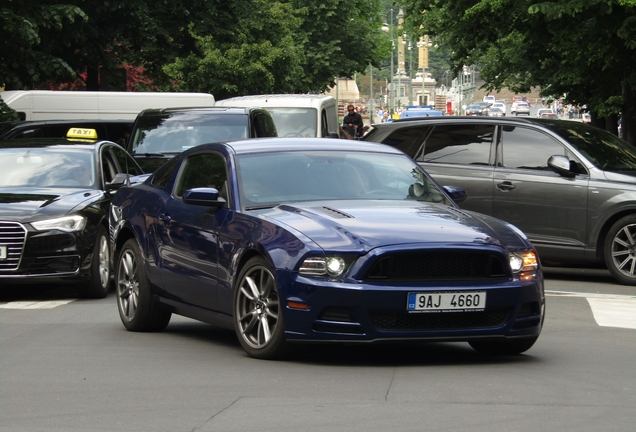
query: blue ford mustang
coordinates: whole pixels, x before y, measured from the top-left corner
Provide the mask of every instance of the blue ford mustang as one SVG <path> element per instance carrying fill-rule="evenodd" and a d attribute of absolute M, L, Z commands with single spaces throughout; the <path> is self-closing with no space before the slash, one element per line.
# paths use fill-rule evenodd
<path fill-rule="evenodd" d="M 173 313 L 234 329 L 243 348 L 254 358 L 277 358 L 287 352 L 293 342 L 365 342 L 395 340 L 467 341 L 477 351 L 494 354 L 518 354 L 530 348 L 540 335 L 544 314 L 543 274 L 534 248 L 516 227 L 497 219 L 459 209 L 450 197 L 462 198 L 463 190 L 443 190 L 412 160 L 394 148 L 379 144 L 340 140 L 271 138 L 200 145 L 186 151 L 161 167 L 142 184 L 121 188 L 112 201 L 109 218 L 119 314 L 126 329 L 134 331 L 162 331 Z"/>

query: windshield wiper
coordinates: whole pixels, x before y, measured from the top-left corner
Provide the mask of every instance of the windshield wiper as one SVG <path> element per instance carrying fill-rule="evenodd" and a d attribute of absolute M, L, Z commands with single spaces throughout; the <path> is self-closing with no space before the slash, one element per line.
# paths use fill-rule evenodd
<path fill-rule="evenodd" d="M 265 205 L 255 206 L 245 207 L 245 210 L 248 211 L 252 210 L 269 209 L 276 207 L 279 204 L 267 204 L 269 205 Z"/>

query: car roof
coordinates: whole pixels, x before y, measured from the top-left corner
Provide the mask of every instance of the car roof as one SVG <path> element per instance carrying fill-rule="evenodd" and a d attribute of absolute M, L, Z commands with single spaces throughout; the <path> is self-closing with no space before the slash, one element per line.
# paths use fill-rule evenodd
<path fill-rule="evenodd" d="M 110 141 L 102 140 L 77 139 L 55 138 L 35 138 L 33 139 L 18 139 L 14 140 L 0 141 L 0 149 L 11 148 L 48 148 L 57 147 L 74 148 L 92 150 L 99 146 L 103 143 L 107 143 L 119 146 L 119 145 Z"/>
<path fill-rule="evenodd" d="M 412 127 L 418 125 L 429 124 L 433 123 L 437 124 L 470 123 L 484 123 L 507 124 L 538 124 L 544 126 L 552 125 L 555 121 L 571 123 L 567 120 L 554 120 L 540 119 L 533 117 L 526 117 L 522 118 L 514 117 L 505 117 L 495 118 L 484 116 L 444 116 L 442 117 L 423 117 L 395 120 L 393 122 L 373 124 L 374 129 L 379 129 L 403 127 Z"/>
<path fill-rule="evenodd" d="M 171 107 L 173 108 L 147 109 L 142 111 L 139 116 L 172 114 L 180 114 L 195 113 L 201 115 L 234 115 L 241 114 L 245 115 L 252 111 L 258 110 L 265 111 L 263 109 L 255 107 Z"/>
<path fill-rule="evenodd" d="M 371 142 L 367 142 L 355 140 L 348 140 L 329 138 L 252 138 L 252 139 L 233 141 L 222 144 L 232 149 L 235 154 L 260 153 L 265 153 L 275 151 L 326 151 L 328 152 L 351 151 L 380 152 L 390 154 L 404 154 L 399 150 L 387 145 Z M 203 144 L 195 148 L 201 149 L 209 146 L 211 149 L 216 144 Z"/>

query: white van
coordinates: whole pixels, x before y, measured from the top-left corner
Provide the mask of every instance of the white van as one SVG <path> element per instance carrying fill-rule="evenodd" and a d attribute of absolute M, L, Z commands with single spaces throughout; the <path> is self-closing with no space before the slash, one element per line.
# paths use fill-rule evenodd
<path fill-rule="evenodd" d="M 0 96 L 8 106 L 18 112 L 22 120 L 65 120 L 94 119 L 117 120 L 127 119 L 134 120 L 139 112 L 148 108 L 188 107 L 209 107 L 214 106 L 215 100 L 213 95 L 206 93 L 150 92 L 51 91 L 41 90 L 26 91 L 20 90 L 0 92 Z"/>
<path fill-rule="evenodd" d="M 217 101 L 215 106 L 236 107 L 261 107 L 269 111 L 274 120 L 279 137 L 324 137 L 339 138 L 339 127 L 336 102 L 332 96 L 303 94 L 270 94 L 268 95 L 258 95 L 235 97 Z"/>

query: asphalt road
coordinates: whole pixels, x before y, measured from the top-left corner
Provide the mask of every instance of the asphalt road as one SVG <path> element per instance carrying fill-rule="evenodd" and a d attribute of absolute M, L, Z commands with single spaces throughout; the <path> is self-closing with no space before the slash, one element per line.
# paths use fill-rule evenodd
<path fill-rule="evenodd" d="M 478 355 L 465 343 L 439 343 L 416 345 L 341 346 L 302 346 L 286 361 L 252 360 L 242 351 L 233 333 L 176 316 L 163 333 L 128 333 L 119 321 L 113 293 L 103 300 L 78 300 L 72 289 L 3 288 L 0 293 L 0 431 L 319 431 L 595 431 L 633 431 L 636 423 L 636 288 L 616 285 L 605 271 L 546 269 L 547 315 L 543 333 L 533 348 L 521 356 L 493 357 Z"/>

